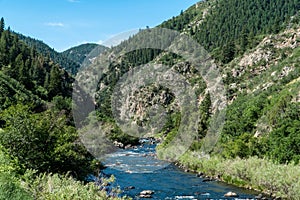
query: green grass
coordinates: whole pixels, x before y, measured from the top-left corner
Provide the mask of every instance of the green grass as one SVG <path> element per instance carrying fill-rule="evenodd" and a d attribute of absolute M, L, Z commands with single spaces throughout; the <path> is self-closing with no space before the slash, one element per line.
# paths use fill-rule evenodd
<path fill-rule="evenodd" d="M 82 200 L 86 199 L 97 200 L 109 200 L 126 199 L 125 197 L 123 198 L 113 197 L 107 196 L 107 192 L 99 190 L 99 186 L 97 186 L 93 183 L 83 184 L 82 182 L 78 181 L 71 177 L 66 175 L 64 176 L 56 174 L 42 174 L 32 180 L 32 172 L 28 172 L 24 177 L 25 181 L 23 185 L 26 190 L 33 196 L 35 200 L 58 200 L 62 199 L 67 200 Z M 107 180 L 107 182 L 103 182 L 103 184 L 106 184 L 114 180 Z"/>
<path fill-rule="evenodd" d="M 300 199 L 300 166 L 298 165 L 290 164 L 280 165 L 264 159 L 260 159 L 256 157 L 251 157 L 247 159 L 242 159 L 238 158 L 232 159 L 224 159 L 216 157 L 204 158 L 195 152 L 188 152 L 180 158 L 179 162 L 186 167 L 197 172 L 203 172 L 208 175 L 213 176 L 220 175 L 223 181 L 238 186 L 248 188 L 256 189 L 265 193 L 274 195 L 279 197 L 291 199 Z"/>

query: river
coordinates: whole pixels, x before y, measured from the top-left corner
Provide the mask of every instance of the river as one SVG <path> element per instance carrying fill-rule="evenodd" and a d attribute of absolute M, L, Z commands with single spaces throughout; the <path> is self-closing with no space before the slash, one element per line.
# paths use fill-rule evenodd
<path fill-rule="evenodd" d="M 217 181 L 207 181 L 203 178 L 199 178 L 194 174 L 185 172 L 174 165 L 167 162 L 156 159 L 154 155 L 155 153 L 155 144 L 144 144 L 139 147 L 134 149 L 120 150 L 108 156 L 104 163 L 108 167 L 102 171 L 108 175 L 114 175 L 116 178 L 116 183 L 120 188 L 123 191 L 121 195 L 126 195 L 135 199 L 143 199 L 139 197 L 139 193 L 144 190 L 151 190 L 154 192 L 151 199 L 226 199 L 223 195 L 230 191 L 237 193 L 239 197 L 234 199 L 254 199 L 257 194 L 256 192 L 239 188 Z"/>

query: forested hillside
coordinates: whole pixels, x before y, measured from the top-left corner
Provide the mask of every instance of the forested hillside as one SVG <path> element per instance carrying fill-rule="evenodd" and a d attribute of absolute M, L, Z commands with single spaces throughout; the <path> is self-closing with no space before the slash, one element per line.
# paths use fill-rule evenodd
<path fill-rule="evenodd" d="M 228 182 L 243 185 L 250 183 L 251 186 L 279 196 L 292 197 L 300 194 L 296 192 L 299 185 L 293 185 L 297 180 L 297 175 L 291 173 L 294 165 L 298 166 L 300 149 L 299 144 L 299 90 L 299 38 L 299 18 L 300 1 L 296 0 L 280 1 L 235 1 L 211 0 L 198 3 L 179 15 L 163 23 L 159 27 L 176 30 L 192 37 L 208 50 L 221 72 L 226 90 L 228 105 L 226 111 L 226 119 L 217 144 L 210 153 L 216 163 L 207 166 L 198 158 L 202 155 L 201 148 L 213 115 L 210 94 L 204 94 L 206 87 L 204 81 L 189 63 L 183 60 L 180 56 L 157 49 L 141 49 L 132 51 L 115 59 L 101 78 L 96 96 L 97 104 L 97 114 L 100 120 L 109 123 L 113 123 L 113 111 L 111 105 L 113 89 L 123 75 L 135 67 L 148 62 L 167 65 L 178 72 L 186 78 L 195 90 L 200 99 L 205 99 L 199 106 L 200 117 L 199 121 L 198 134 L 188 152 L 180 159 L 179 163 L 196 171 L 203 171 L 210 174 L 224 174 L 223 179 Z M 146 110 L 157 104 L 163 104 L 168 115 L 166 124 L 156 136 L 164 142 L 158 147 L 159 157 L 167 158 L 162 149 L 170 143 L 176 136 L 181 118 L 177 102 L 173 99 L 174 93 L 159 84 L 153 84 L 140 88 L 140 92 L 130 94 L 131 103 L 127 103 L 120 111 L 130 116 L 131 122 L 145 128 L 150 122 Z M 126 52 L 126 48 L 131 45 L 145 43 L 142 39 L 146 29 L 111 50 L 112 53 Z M 262 181 L 253 178 L 257 174 L 239 174 L 239 165 L 247 165 L 249 162 L 266 163 L 273 168 L 257 169 L 260 164 L 253 166 L 249 173 L 260 171 Z M 291 176 L 285 183 L 271 181 L 265 175 L 277 167 L 282 167 L 287 164 L 283 170 L 286 176 Z M 229 166 L 228 162 L 236 164 L 230 172 L 225 163 Z M 121 134 L 119 128 L 111 133 Z M 122 137 L 122 142 L 126 142 L 126 138 Z"/>
<path fill-rule="evenodd" d="M 222 71 L 229 105 L 227 112 L 227 119 L 222 134 L 222 139 L 215 151 L 230 157 L 241 157 L 258 156 L 262 158 L 266 156 L 273 160 L 283 163 L 293 161 L 298 162 L 298 146 L 290 150 L 291 155 L 285 157 L 286 149 L 281 147 L 277 148 L 279 140 L 274 138 L 271 143 L 265 141 L 269 139 L 254 138 L 255 134 L 261 126 L 280 137 L 276 131 L 279 127 L 275 128 L 279 123 L 271 125 L 263 124 L 259 121 L 261 117 L 270 122 L 272 117 L 271 111 L 278 92 L 291 90 L 291 84 L 287 86 L 283 85 L 298 77 L 297 67 L 298 55 L 298 37 L 299 17 L 297 13 L 299 9 L 300 1 L 264 1 L 250 2 L 242 1 L 206 1 L 198 3 L 179 15 L 163 23 L 158 27 L 170 28 L 190 35 L 207 49 L 212 54 Z M 178 56 L 156 49 L 139 49 L 122 56 L 109 65 L 109 69 L 101 78 L 99 91 L 97 95 L 98 107 L 97 114 L 103 121 L 111 121 L 113 117 L 111 109 L 111 96 L 114 88 L 120 77 L 134 67 L 149 62 L 166 64 L 186 77 L 200 96 L 206 88 L 205 84 L 197 72 L 192 72 L 192 67 Z M 147 125 L 147 116 L 144 112 L 148 106 L 152 105 L 154 100 L 148 101 L 140 100 L 127 108 L 123 108 L 132 111 L 141 110 L 133 106 L 142 105 L 143 114 L 131 113 L 134 123 Z M 274 70 L 280 71 L 289 70 L 293 72 L 285 75 L 274 83 L 270 83 L 269 87 L 265 88 L 256 84 L 267 81 L 265 73 Z M 139 33 L 110 51 L 116 53 L 126 50 L 127 46 L 142 43 L 143 36 L 148 30 Z M 193 151 L 201 148 L 201 140 L 204 136 L 209 123 L 209 115 L 201 122 L 198 133 L 200 140 L 193 145 Z M 149 88 L 142 90 L 147 93 L 144 97 L 150 96 L 165 99 L 160 93 L 166 89 L 154 84 Z M 176 118 L 170 120 L 169 127 L 163 127 L 164 137 L 169 130 L 174 135 L 170 130 L 179 128 L 175 127 L 177 112 L 171 102 L 168 114 Z M 276 39 L 277 45 L 286 44 L 291 38 L 294 43 L 280 47 L 273 47 L 273 41 L 263 44 L 269 37 Z M 210 112 L 210 105 L 202 105 L 203 113 Z M 255 58 L 258 54 L 249 56 L 249 51 L 262 53 L 262 57 Z M 253 64 L 242 63 L 246 58 L 252 60 Z M 296 120 L 298 116 L 291 116 L 291 121 Z M 262 134 L 268 138 L 270 132 Z M 298 104 L 290 102 L 292 107 Z M 287 118 L 283 116 L 280 121 Z M 135 96 L 136 99 L 144 98 Z M 168 136 L 168 141 L 173 137 Z M 171 95 L 170 91 L 164 91 Z M 290 144 L 285 146 L 290 148 Z M 246 151 L 246 147 L 250 149 Z"/>
<path fill-rule="evenodd" d="M 300 180 L 300 96 L 299 92 L 300 76 L 300 0 L 207 0 L 199 2 L 177 16 L 165 21 L 155 29 L 145 29 L 110 50 L 95 44 L 87 44 L 72 48 L 62 53 L 58 53 L 42 42 L 22 35 L 5 28 L 4 18 L 0 24 L 0 180 L 5 183 L 11 182 L 12 192 L 6 194 L 7 188 L 0 184 L 0 195 L 17 195 L 31 199 L 37 199 L 34 194 L 47 196 L 46 185 L 53 181 L 60 185 L 69 185 L 82 192 L 82 199 L 96 198 L 106 198 L 104 193 L 99 193 L 93 185 L 84 186 L 73 179 L 82 180 L 86 174 L 99 169 L 100 165 L 80 142 L 71 110 L 71 86 L 77 89 L 81 86 L 79 101 L 91 104 L 95 112 L 89 113 L 88 105 L 74 106 L 73 113 L 83 115 L 84 119 L 79 126 L 100 124 L 106 137 L 125 146 L 129 144 L 136 144 L 139 136 L 152 136 L 161 141 L 157 149 L 158 158 L 174 161 L 177 165 L 200 174 L 206 174 L 232 184 L 258 190 L 274 196 L 290 199 L 300 199 Z M 120 82 L 131 84 L 135 81 L 140 84 L 147 77 L 160 72 L 162 66 L 176 73 L 194 91 L 197 117 L 197 127 L 190 127 L 196 134 L 187 131 L 179 137 L 192 136 L 192 141 L 187 150 L 179 159 L 173 159 L 175 153 L 165 151 L 166 147 L 173 144 L 178 135 L 181 125 L 187 121 L 182 112 L 190 107 L 191 101 L 181 104 L 178 99 L 178 93 L 155 79 L 146 79 L 148 84 L 129 87 L 120 87 Z M 208 81 L 203 77 L 199 68 L 183 56 L 167 51 L 175 47 L 181 48 L 181 40 L 172 45 L 172 40 L 176 36 L 191 38 L 207 50 L 207 55 L 199 55 L 214 63 L 208 66 L 218 70 L 226 95 L 226 108 L 222 110 L 215 109 L 213 95 L 208 86 Z M 208 133 L 214 119 L 214 114 L 225 112 L 223 128 L 218 131 L 218 140 L 208 152 L 203 151 Z M 132 70 L 140 70 L 140 66 L 147 63 L 154 64 L 158 67 L 148 71 L 142 71 L 143 78 L 131 79 Z M 89 60 L 93 70 L 79 70 L 84 60 Z M 124 128 L 116 118 L 126 116 L 129 129 Z M 151 112 L 164 108 L 164 120 Z M 177 31 L 181 34 L 169 35 L 160 27 Z M 124 101 L 115 99 L 127 92 L 128 97 Z M 133 135 L 134 130 L 139 133 L 144 130 L 151 130 L 143 135 Z M 155 122 L 164 124 L 157 131 Z M 74 75 L 79 71 L 75 81 L 68 71 Z M 165 48 L 151 48 L 146 46 L 161 46 Z M 152 32 L 156 34 L 153 38 L 147 36 Z M 66 194 L 68 190 L 61 189 L 61 194 Z M 103 63 L 108 64 L 106 69 L 101 68 Z M 188 113 L 190 118 L 194 118 L 194 113 Z M 168 41 L 160 42 L 161 37 Z M 133 48 L 145 45 L 145 48 Z M 175 144 L 175 149 L 182 146 Z M 66 173 L 73 177 L 69 179 Z M 174 86 L 178 80 L 174 79 Z M 137 127 L 137 131 L 130 126 Z M 99 80 L 93 80 L 99 76 Z"/>
<path fill-rule="evenodd" d="M 56 51 L 52 48 L 50 47 L 42 41 L 17 33 L 15 33 L 18 37 L 21 40 L 25 43 L 30 47 L 34 49 L 42 55 L 50 59 L 61 66 L 61 67 L 67 71 L 72 74 L 75 74 L 80 67 L 80 64 L 64 55 L 63 54 Z"/>
<path fill-rule="evenodd" d="M 299 45 L 299 17 L 300 1 L 205 1 L 197 4 L 173 19 L 165 22 L 160 26 L 177 30 L 191 35 L 202 45 L 209 50 L 222 68 L 225 79 L 223 80 L 226 85 L 229 104 L 226 123 L 223 130 L 221 143 L 223 153 L 231 157 L 245 157 L 257 155 L 263 157 L 267 155 L 271 158 L 282 163 L 292 161 L 299 162 L 298 152 L 299 146 L 294 146 L 288 143 L 296 140 L 298 131 L 291 121 L 299 120 L 299 115 L 288 114 L 289 107 L 293 107 L 293 110 L 299 110 L 299 104 L 291 99 L 296 98 L 297 91 L 293 92 L 293 88 L 297 88 L 297 81 L 291 82 L 298 77 Z M 294 133 L 278 133 L 285 129 L 280 125 L 281 123 L 295 131 Z M 278 101 L 285 101 L 284 108 L 275 108 Z M 282 135 L 286 137 L 287 144 L 282 146 Z M 259 136 L 263 135 L 265 139 L 254 137 L 255 133 Z M 278 115 L 280 109 L 284 109 L 284 114 Z M 277 118 L 275 124 L 271 118 Z M 278 93 L 286 96 L 278 96 Z"/>
<path fill-rule="evenodd" d="M 62 55 L 75 62 L 80 66 L 86 61 L 90 59 L 92 59 L 100 54 L 107 49 L 107 48 L 101 45 L 90 43 L 86 43 L 88 44 L 84 44 L 74 47 L 73 47 L 61 53 Z M 89 59 L 88 57 L 89 55 Z"/>
<path fill-rule="evenodd" d="M 67 72 L 60 68 L 59 64 L 58 64 L 53 61 L 48 57 L 45 57 L 38 53 L 36 49 L 29 47 L 19 39 L 18 35 L 15 34 L 9 30 L 4 30 L 0 32 L 1 39 L 0 40 L 0 50 L 1 54 L 0 61 L 1 65 L 0 68 L 2 73 L 16 80 L 27 89 L 31 91 L 42 99 L 47 100 L 51 100 L 54 96 L 59 95 L 66 97 L 71 95 L 71 85 L 72 79 Z"/>
<path fill-rule="evenodd" d="M 1 17 L 0 26 L 0 199 L 61 199 L 64 195 L 64 199 L 73 199 L 74 195 L 81 199 L 101 199 L 108 198 L 107 193 L 99 190 L 99 186 L 103 184 L 100 179 L 98 188 L 93 184 L 84 184 L 83 182 L 88 174 L 96 173 L 101 166 L 87 150 L 80 141 L 71 116 L 71 95 L 73 78 L 61 66 L 57 59 L 52 59 L 50 55 L 45 55 L 47 51 L 40 52 L 42 48 L 47 50 L 47 46 L 31 47 L 20 39 L 25 39 L 11 30 L 5 28 L 5 22 Z"/>
<path fill-rule="evenodd" d="M 228 63 L 236 56 L 243 54 L 247 49 L 255 47 L 258 41 L 255 36 L 260 35 L 277 33 L 287 27 L 288 23 L 295 14 L 300 10 L 299 1 L 290 0 L 284 1 L 235 1 L 231 0 L 229 1 L 204 1 L 203 3 L 199 3 L 177 17 L 163 23 L 162 23 L 161 27 L 173 29 L 186 32 L 193 36 L 197 41 L 213 54 L 216 58 L 224 63 Z"/>

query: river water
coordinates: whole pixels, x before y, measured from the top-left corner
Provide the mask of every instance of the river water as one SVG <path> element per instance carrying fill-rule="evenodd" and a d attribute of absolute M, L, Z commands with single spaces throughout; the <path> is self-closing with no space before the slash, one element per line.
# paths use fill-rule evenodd
<path fill-rule="evenodd" d="M 108 175 L 114 175 L 116 178 L 116 183 L 123 192 L 121 195 L 126 195 L 131 197 L 134 199 L 143 199 L 139 197 L 139 193 L 144 190 L 150 190 L 155 191 L 151 199 L 226 199 L 223 195 L 230 191 L 237 193 L 239 197 L 230 199 L 254 199 L 257 194 L 252 191 L 239 188 L 217 181 L 212 181 L 208 182 L 192 173 L 186 173 L 174 165 L 164 161 L 161 161 L 155 158 L 155 145 L 145 144 L 137 148 L 125 150 L 120 150 L 107 157 L 104 163 L 107 167 L 103 172 Z"/>

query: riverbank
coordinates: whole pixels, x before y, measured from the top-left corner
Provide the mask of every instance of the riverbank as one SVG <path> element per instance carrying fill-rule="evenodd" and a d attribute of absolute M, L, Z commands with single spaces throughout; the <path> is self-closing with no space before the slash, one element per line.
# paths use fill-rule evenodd
<path fill-rule="evenodd" d="M 216 157 L 205 158 L 201 157 L 198 153 L 189 151 L 180 158 L 176 164 L 182 168 L 199 174 L 204 174 L 211 177 L 216 177 L 222 181 L 239 187 L 256 190 L 269 195 L 275 198 L 300 199 L 300 169 L 299 165 L 288 164 L 284 165 L 274 164 L 273 162 L 253 157 L 246 159 L 241 159 L 237 158 L 233 159 L 224 159 Z"/>

